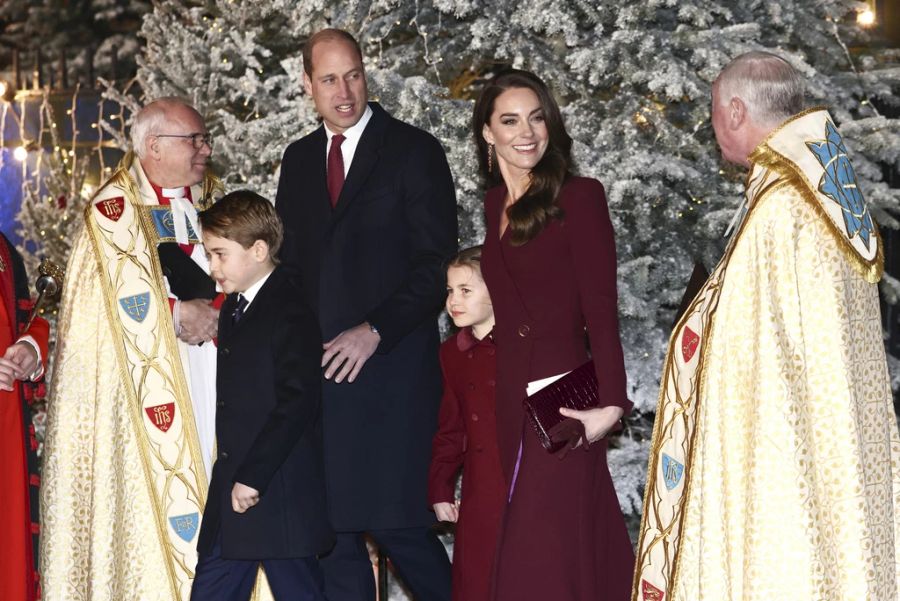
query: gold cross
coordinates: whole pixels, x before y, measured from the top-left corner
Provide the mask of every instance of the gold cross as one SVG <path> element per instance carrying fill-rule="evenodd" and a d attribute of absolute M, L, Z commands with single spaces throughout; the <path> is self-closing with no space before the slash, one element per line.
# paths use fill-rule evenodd
<path fill-rule="evenodd" d="M 125 300 L 125 308 L 128 313 L 133 316 L 138 317 L 142 314 L 140 310 L 148 304 L 141 298 L 136 296 L 126 299 Z"/>

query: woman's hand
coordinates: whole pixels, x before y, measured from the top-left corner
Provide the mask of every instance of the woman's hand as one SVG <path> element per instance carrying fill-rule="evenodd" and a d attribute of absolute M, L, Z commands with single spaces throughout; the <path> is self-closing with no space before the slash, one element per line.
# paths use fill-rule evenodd
<path fill-rule="evenodd" d="M 560 414 L 566 417 L 579 420 L 583 424 L 588 442 L 593 443 L 607 435 L 621 418 L 624 414 L 624 410 L 620 407 L 616 406 L 608 406 L 606 407 L 594 408 L 586 410 L 575 410 L 564 408 L 559 409 Z M 576 447 L 581 444 L 579 442 Z"/>
<path fill-rule="evenodd" d="M 459 511 L 459 502 L 457 501 L 453 503 L 443 502 L 435 503 L 433 506 L 436 516 L 440 522 L 457 522 Z"/>

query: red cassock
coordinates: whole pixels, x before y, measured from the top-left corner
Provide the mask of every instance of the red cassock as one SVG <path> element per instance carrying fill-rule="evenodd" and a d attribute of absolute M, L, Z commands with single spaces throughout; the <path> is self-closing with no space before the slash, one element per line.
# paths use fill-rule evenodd
<path fill-rule="evenodd" d="M 514 490 L 506 512 L 496 560 L 495 597 L 496 601 L 624 601 L 629 598 L 634 555 L 606 462 L 606 440 L 593 444 L 587 452 L 577 448 L 561 460 L 544 450 L 525 416 L 522 403 L 528 382 L 570 371 L 588 360 L 588 339 L 593 355 L 603 405 L 618 405 L 629 411 L 623 356 L 618 332 L 615 243 L 603 188 L 597 180 L 572 177 L 561 188 L 559 203 L 565 214 L 563 220 L 552 220 L 535 238 L 522 246 L 512 246 L 508 231 L 499 237 L 500 218 L 506 191 L 504 185 L 488 191 L 485 202 L 487 231 L 482 258 L 482 271 L 491 295 L 496 320 L 498 441 L 504 474 L 510 481 L 516 468 L 521 441 L 522 451 Z"/>
<path fill-rule="evenodd" d="M 501 516 L 506 502 L 506 485 L 501 469 L 496 437 L 495 399 L 496 357 L 495 345 L 490 335 L 479 341 L 467 327 L 442 344 L 440 351 L 444 390 L 439 415 L 439 426 L 433 440 L 429 479 L 429 503 L 453 502 L 456 478 L 461 466 L 463 475 L 459 518 L 457 522 L 452 565 L 452 597 L 454 601 L 488 601 L 490 592 L 490 580 Z"/>
<path fill-rule="evenodd" d="M 0 589 L 0 599 L 34 601 L 38 596 L 38 579 L 35 566 L 36 560 L 38 525 L 37 488 L 39 484 L 36 453 L 37 447 L 27 398 L 31 400 L 31 384 L 17 383 L 12 391 L 0 391 L 0 500 Z M 30 335 L 40 347 L 41 357 L 46 363 L 49 326 L 45 320 L 37 317 L 27 331 L 23 331 L 31 303 L 27 296 L 27 282 L 15 280 L 15 274 L 24 275 L 21 259 L 5 238 L 0 235 L 0 356 L 23 335 Z"/>

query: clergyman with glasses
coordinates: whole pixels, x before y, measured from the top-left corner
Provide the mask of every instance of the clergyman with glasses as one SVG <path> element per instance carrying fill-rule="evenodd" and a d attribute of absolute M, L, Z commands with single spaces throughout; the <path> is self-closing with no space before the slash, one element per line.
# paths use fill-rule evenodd
<path fill-rule="evenodd" d="M 43 592 L 46 599 L 188 599 L 196 558 L 196 543 L 214 451 L 216 336 L 219 300 L 198 235 L 197 215 L 218 193 L 217 180 L 206 171 L 212 142 L 200 113 L 178 98 L 161 98 L 145 106 L 134 118 L 131 131 L 133 148 L 85 209 L 83 226 L 73 243 L 59 318 L 58 343 L 49 407 L 42 490 L 43 534 L 41 554 Z"/>

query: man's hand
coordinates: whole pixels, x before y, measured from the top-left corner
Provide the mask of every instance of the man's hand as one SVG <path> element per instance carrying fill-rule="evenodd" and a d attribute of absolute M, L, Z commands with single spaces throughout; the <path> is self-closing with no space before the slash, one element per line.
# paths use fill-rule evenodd
<path fill-rule="evenodd" d="M 559 413 L 566 417 L 577 419 L 582 422 L 588 442 L 592 443 L 604 437 L 615 425 L 623 417 L 624 411 L 621 407 L 613 406 L 595 408 L 581 411 L 569 409 L 564 407 L 559 409 Z"/>
<path fill-rule="evenodd" d="M 233 510 L 238 513 L 243 513 L 248 509 L 256 505 L 259 501 L 259 492 L 253 488 L 237 482 L 233 486 L 231 497 L 232 505 Z"/>
<path fill-rule="evenodd" d="M 341 383 L 346 377 L 349 384 L 353 382 L 366 362 L 374 353 L 381 339 L 379 334 L 372 331 L 369 324 L 364 323 L 344 331 L 334 338 L 323 345 L 324 351 L 322 359 L 322 367 L 327 367 L 324 375 L 326 379 L 330 379 L 337 374 L 334 378 L 335 383 Z"/>
<path fill-rule="evenodd" d="M 178 338 L 187 343 L 193 345 L 212 340 L 217 334 L 219 312 L 207 299 L 195 299 L 188 301 L 180 301 L 179 315 L 181 328 Z"/>
<path fill-rule="evenodd" d="M 0 390 L 5 391 L 12 391 L 15 382 L 18 378 L 16 374 L 18 370 L 18 365 L 9 360 L 4 358 L 0 358 Z"/>
<path fill-rule="evenodd" d="M 26 342 L 19 342 L 9 346 L 0 361 L 0 390 L 11 391 L 16 380 L 26 380 L 34 373 L 38 366 L 39 358 L 34 348 Z"/>
<path fill-rule="evenodd" d="M 433 508 L 438 520 L 442 522 L 451 522 L 456 523 L 459 515 L 459 500 L 453 503 L 445 502 L 434 503 Z"/>

